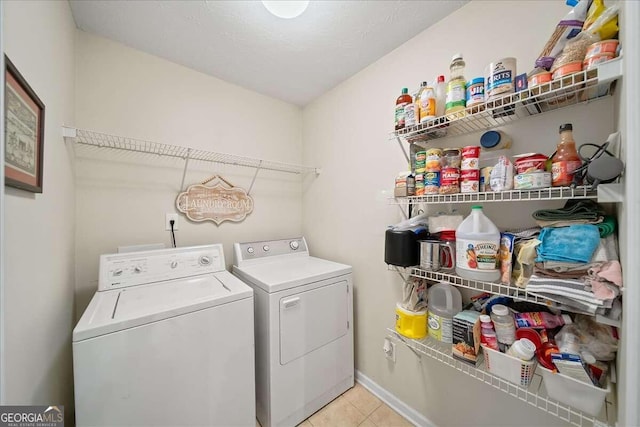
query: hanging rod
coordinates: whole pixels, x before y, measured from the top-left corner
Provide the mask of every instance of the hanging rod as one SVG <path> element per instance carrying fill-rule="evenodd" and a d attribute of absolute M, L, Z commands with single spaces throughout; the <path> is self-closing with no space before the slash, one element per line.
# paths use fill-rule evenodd
<path fill-rule="evenodd" d="M 297 174 L 315 173 L 316 175 L 320 174 L 321 169 L 310 166 L 285 163 L 230 154 L 209 151 L 130 138 L 63 126 L 62 130 L 64 138 L 79 144 L 105 149 L 120 150 L 184 159 L 204 161 L 253 168 Z"/>

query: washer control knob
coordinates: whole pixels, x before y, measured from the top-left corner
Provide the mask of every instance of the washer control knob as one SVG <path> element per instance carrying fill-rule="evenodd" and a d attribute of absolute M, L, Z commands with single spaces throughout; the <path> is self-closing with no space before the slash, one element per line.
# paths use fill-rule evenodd
<path fill-rule="evenodd" d="M 253 247 L 249 247 L 248 246 L 247 251 L 249 254 L 253 254 L 254 253 L 254 249 Z"/>
<path fill-rule="evenodd" d="M 123 271 L 121 268 L 119 268 L 113 271 L 113 276 L 118 276 L 122 275 Z"/>
<path fill-rule="evenodd" d="M 134 273 L 141 273 L 142 271 L 142 267 L 138 265 L 137 264 L 134 268 Z"/>
<path fill-rule="evenodd" d="M 293 250 L 297 250 L 299 247 L 299 243 L 296 241 L 291 241 L 290 244 L 290 248 Z"/>
<path fill-rule="evenodd" d="M 267 252 L 271 249 L 270 248 L 269 245 L 264 245 L 263 248 L 264 251 Z"/>
<path fill-rule="evenodd" d="M 171 261 L 170 266 L 173 269 L 177 268 L 178 264 L 178 262 L 174 260 L 175 261 Z"/>
<path fill-rule="evenodd" d="M 199 263 L 204 266 L 211 264 L 211 257 L 209 256 L 204 255 L 199 258 Z"/>

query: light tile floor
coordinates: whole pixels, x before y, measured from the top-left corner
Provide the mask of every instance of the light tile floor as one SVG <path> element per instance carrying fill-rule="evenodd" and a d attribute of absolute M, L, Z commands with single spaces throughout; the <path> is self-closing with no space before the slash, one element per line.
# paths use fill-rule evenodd
<path fill-rule="evenodd" d="M 354 427 L 358 426 L 365 427 L 411 427 L 412 424 L 359 384 L 357 382 L 354 387 L 347 391 L 311 416 L 297 427 Z M 259 427 L 257 421 L 255 427 Z"/>

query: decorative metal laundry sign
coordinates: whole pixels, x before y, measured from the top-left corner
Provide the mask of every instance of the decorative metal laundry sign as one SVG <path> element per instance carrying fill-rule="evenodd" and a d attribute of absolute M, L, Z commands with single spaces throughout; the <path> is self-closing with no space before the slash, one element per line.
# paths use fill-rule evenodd
<path fill-rule="evenodd" d="M 224 221 L 241 222 L 253 211 L 253 200 L 243 188 L 234 186 L 222 177 L 215 176 L 201 183 L 189 186 L 186 191 L 179 194 L 176 200 L 177 209 L 186 215 L 188 219 L 197 222 L 212 221 L 219 225 Z M 213 181 L 215 185 L 205 185 Z"/>

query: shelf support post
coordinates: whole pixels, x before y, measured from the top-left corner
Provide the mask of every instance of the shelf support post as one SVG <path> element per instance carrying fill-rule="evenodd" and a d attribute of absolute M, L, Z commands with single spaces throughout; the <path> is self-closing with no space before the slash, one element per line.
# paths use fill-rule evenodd
<path fill-rule="evenodd" d="M 185 190 L 184 186 L 186 175 L 187 170 L 190 158 L 191 149 L 190 147 L 187 151 L 187 154 L 185 158 L 185 164 L 183 172 L 182 179 L 180 187 L 180 191 L 184 191 Z"/>
<path fill-rule="evenodd" d="M 399 333 L 394 331 L 394 335 L 388 335 L 388 337 L 396 341 L 400 341 L 401 342 L 410 350 L 414 353 L 420 363 L 422 362 L 422 354 L 411 346 L 404 337 L 399 334 Z"/>
<path fill-rule="evenodd" d="M 247 195 L 249 195 L 255 182 L 255 181 L 260 170 L 263 162 L 263 160 L 260 160 L 255 172 L 251 183 L 247 192 Z"/>
<path fill-rule="evenodd" d="M 404 219 L 409 219 L 409 217 L 407 215 L 407 211 L 406 213 L 401 205 L 397 205 L 399 208 L 401 212 Z"/>
<path fill-rule="evenodd" d="M 408 163 L 410 163 L 410 158 L 403 143 L 401 138 L 398 136 L 396 139 L 398 143 L 399 144 L 407 162 Z"/>
<path fill-rule="evenodd" d="M 393 270 L 397 272 L 398 275 L 402 278 L 403 282 L 403 284 L 407 283 L 407 282 L 409 279 L 409 277 L 406 277 L 403 273 L 398 266 L 394 266 L 393 269 Z"/>

